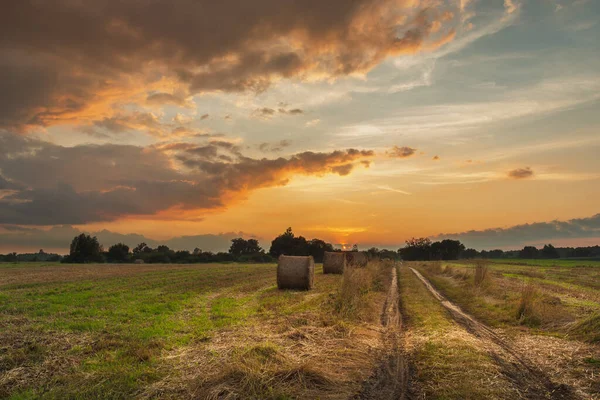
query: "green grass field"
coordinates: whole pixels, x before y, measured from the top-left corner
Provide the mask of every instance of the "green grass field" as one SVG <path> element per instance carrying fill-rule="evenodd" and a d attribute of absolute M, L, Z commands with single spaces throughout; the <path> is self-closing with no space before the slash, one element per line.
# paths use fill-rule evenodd
<path fill-rule="evenodd" d="M 276 265 L 217 264 L 199 265 L 79 265 L 32 263 L 0 264 L 0 398 L 15 399 L 211 398 L 324 399 L 372 398 L 377 389 L 379 364 L 393 354 L 402 356 L 410 374 L 401 390 L 416 398 L 447 399 L 510 399 L 527 393 L 508 376 L 489 346 L 451 316 L 407 267 L 416 267 L 442 294 L 479 320 L 506 336 L 523 352 L 545 368 L 547 374 L 577 389 L 585 398 L 598 399 L 594 378 L 600 373 L 600 351 L 598 317 L 600 310 L 600 266 L 595 264 L 528 262 L 490 263 L 485 283 L 477 288 L 473 283 L 474 264 L 467 262 L 439 263 L 409 263 L 398 268 L 399 303 L 402 314 L 401 336 L 390 345 L 381 318 L 390 300 L 388 292 L 391 264 L 373 263 L 368 268 L 341 275 L 324 275 L 320 266 L 316 267 L 315 288 L 310 291 L 279 291 L 275 284 Z M 526 287 L 534 288 L 534 298 L 526 315 L 516 315 Z M 377 398 L 396 398 L 398 384 L 394 392 Z"/>
<path fill-rule="evenodd" d="M 282 329 L 287 334 L 304 334 L 296 328 L 335 330 L 342 336 L 347 334 L 349 329 L 360 322 L 337 315 L 335 297 L 339 290 L 341 276 L 322 275 L 321 268 L 317 267 L 318 285 L 310 292 L 276 290 L 275 265 L 248 265 L 226 264 L 202 265 L 87 265 L 35 264 L 0 264 L 0 398 L 127 398 L 152 393 L 148 388 L 168 380 L 172 387 L 159 389 L 175 399 L 183 391 L 198 390 L 200 377 L 211 375 L 200 370 L 190 382 L 174 382 L 185 374 L 185 366 L 175 365 L 169 361 L 172 356 L 184 352 L 202 352 L 207 366 L 218 354 L 205 354 L 215 342 L 231 336 L 226 354 L 228 362 L 247 350 L 272 348 L 279 336 L 252 341 L 237 336 L 242 332 L 265 329 Z"/>

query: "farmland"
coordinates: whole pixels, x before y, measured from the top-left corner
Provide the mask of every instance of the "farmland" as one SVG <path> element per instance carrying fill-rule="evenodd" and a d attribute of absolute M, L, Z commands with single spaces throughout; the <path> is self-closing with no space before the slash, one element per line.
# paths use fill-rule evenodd
<path fill-rule="evenodd" d="M 598 324 L 600 309 L 600 263 L 594 262 L 518 261 L 486 263 L 486 277 L 475 285 L 476 262 L 452 262 L 370 263 L 367 268 L 348 270 L 342 275 L 325 275 L 317 264 L 313 291 L 278 291 L 275 281 L 275 264 L 139 265 L 76 265 L 33 263 L 0 264 L 0 398 L 20 399 L 39 398 L 320 398 L 324 399 L 413 398 L 454 399 L 563 398 L 600 399 L 600 348 Z"/>

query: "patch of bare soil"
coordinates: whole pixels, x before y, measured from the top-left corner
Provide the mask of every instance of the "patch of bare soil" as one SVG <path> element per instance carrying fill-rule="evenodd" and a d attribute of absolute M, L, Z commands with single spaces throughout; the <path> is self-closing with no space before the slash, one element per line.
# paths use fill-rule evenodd
<path fill-rule="evenodd" d="M 412 272 L 416 275 L 432 294 L 450 313 L 454 319 L 472 334 L 481 340 L 482 345 L 500 367 L 503 375 L 514 384 L 515 388 L 520 391 L 523 398 L 532 399 L 578 399 L 577 390 L 571 385 L 575 382 L 566 382 L 558 376 L 551 376 L 540 368 L 541 366 L 529 356 L 538 349 L 534 348 L 517 348 L 507 343 L 505 339 L 493 330 L 466 313 L 459 307 L 445 298 L 432 284 L 415 269 L 411 268 Z"/>
<path fill-rule="evenodd" d="M 383 310 L 381 318 L 383 329 L 381 334 L 383 346 L 381 352 L 380 361 L 372 376 L 365 382 L 361 391 L 353 399 L 409 399 L 413 397 L 409 390 L 409 380 L 410 372 L 407 354 L 404 350 L 404 333 L 402 327 L 402 316 L 397 279 L 397 271 L 395 266 L 392 270 L 392 279 Z"/>

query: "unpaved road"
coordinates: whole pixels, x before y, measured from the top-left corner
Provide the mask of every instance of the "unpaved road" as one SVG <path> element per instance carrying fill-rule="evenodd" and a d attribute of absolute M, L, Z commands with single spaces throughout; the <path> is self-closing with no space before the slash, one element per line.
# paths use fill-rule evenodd
<path fill-rule="evenodd" d="M 502 373 L 510 380 L 526 399 L 578 399 L 571 387 L 555 383 L 543 372 L 531 364 L 522 354 L 518 354 L 508 343 L 490 328 L 466 313 L 459 307 L 447 299 L 421 274 L 417 270 L 410 268 L 431 293 L 450 313 L 455 321 L 461 325 L 469 332 L 479 338 L 488 352 L 501 369 Z"/>
<path fill-rule="evenodd" d="M 384 345 L 384 352 L 380 363 L 370 379 L 366 381 L 362 391 L 354 399 L 408 400 L 412 398 L 409 393 L 409 370 L 407 358 L 403 351 L 403 345 L 402 316 L 398 289 L 397 270 L 395 266 L 392 270 L 392 280 L 383 309 L 381 320 L 383 326 L 382 337 Z"/>

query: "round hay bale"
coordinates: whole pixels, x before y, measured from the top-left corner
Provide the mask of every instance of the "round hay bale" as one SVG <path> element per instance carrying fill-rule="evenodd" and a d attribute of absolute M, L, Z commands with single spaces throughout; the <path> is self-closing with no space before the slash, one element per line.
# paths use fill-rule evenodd
<path fill-rule="evenodd" d="M 365 252 L 346 252 L 346 262 L 348 266 L 359 267 L 364 267 L 366 266 L 368 262 L 368 258 Z"/>
<path fill-rule="evenodd" d="M 312 256 L 289 256 L 281 255 L 278 260 L 277 273 L 277 284 L 279 289 L 289 289 L 308 290 L 312 289 L 314 281 L 314 261 Z"/>
<path fill-rule="evenodd" d="M 346 255 L 342 252 L 325 252 L 323 260 L 323 274 L 342 274 L 346 265 Z"/>

